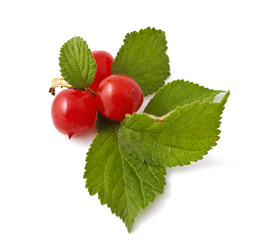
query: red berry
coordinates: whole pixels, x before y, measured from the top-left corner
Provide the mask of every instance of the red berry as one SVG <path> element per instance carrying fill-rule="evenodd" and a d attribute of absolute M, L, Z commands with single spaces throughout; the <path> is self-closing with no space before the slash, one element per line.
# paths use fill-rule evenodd
<path fill-rule="evenodd" d="M 95 77 L 92 84 L 88 87 L 94 91 L 98 91 L 97 90 L 101 81 L 105 79 L 107 77 L 111 75 L 112 63 L 114 60 L 113 56 L 109 53 L 105 51 L 93 51 L 92 53 L 97 65 L 97 71 L 95 75 Z"/>
<path fill-rule="evenodd" d="M 143 93 L 141 89 L 137 83 L 131 78 L 125 75 L 118 74 L 120 75 L 112 75 L 103 80 L 99 87 L 96 95 L 97 107 L 101 114 L 110 119 L 117 121 L 121 121 L 125 118 L 125 114 L 132 114 L 138 110 L 142 104 L 143 100 Z"/>
<path fill-rule="evenodd" d="M 74 135 L 85 131 L 89 129 L 93 124 L 96 118 L 97 108 L 95 98 L 90 92 L 86 91 L 81 91 L 73 89 L 67 89 L 60 92 L 55 98 L 52 105 L 52 119 L 55 126 L 57 130 L 64 134 L 67 134 L 70 138 Z"/>

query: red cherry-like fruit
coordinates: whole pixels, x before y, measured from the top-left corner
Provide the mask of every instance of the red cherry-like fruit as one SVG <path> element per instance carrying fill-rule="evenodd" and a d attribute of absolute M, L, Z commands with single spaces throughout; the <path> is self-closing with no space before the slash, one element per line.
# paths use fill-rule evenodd
<path fill-rule="evenodd" d="M 71 138 L 74 134 L 78 134 L 83 132 L 87 130 L 92 126 L 95 121 L 97 112 L 97 108 L 95 98 L 89 91 L 81 91 L 73 89 L 67 89 L 60 92 L 55 98 L 53 102 L 51 111 L 52 115 L 52 119 L 55 126 L 57 130 Z"/>
<path fill-rule="evenodd" d="M 93 51 L 92 53 L 95 60 L 96 61 L 97 69 L 93 83 L 88 87 L 94 91 L 97 91 L 98 87 L 102 80 L 111 75 L 112 63 L 114 60 L 113 56 L 109 53 L 105 51 Z"/>
<path fill-rule="evenodd" d="M 132 114 L 138 110 L 142 104 L 143 100 L 143 93 L 141 89 L 134 79 L 133 79 L 128 76 L 119 74 L 117 75 L 112 75 L 103 80 L 98 89 L 96 96 L 97 105 L 98 109 L 102 115 L 109 119 L 116 121 L 121 121 L 125 118 L 125 114 Z"/>

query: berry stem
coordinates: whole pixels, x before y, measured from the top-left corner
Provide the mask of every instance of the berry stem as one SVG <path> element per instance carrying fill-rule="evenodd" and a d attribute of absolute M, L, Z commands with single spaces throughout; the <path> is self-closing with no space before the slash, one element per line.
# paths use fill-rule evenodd
<path fill-rule="evenodd" d="M 90 92 L 95 96 L 96 96 L 96 92 L 89 88 L 84 89 Z"/>

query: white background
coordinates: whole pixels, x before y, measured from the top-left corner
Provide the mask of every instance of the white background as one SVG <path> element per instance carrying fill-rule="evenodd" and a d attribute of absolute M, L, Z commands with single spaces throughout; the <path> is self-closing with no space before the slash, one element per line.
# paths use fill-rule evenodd
<path fill-rule="evenodd" d="M 0 102 L 0 239 L 52 240 L 63 239 L 176 239 L 181 240 L 260 239 L 260 199 L 259 195 L 260 169 L 259 87 L 260 75 L 260 38 L 259 33 L 260 14 L 259 1 L 222 0 L 214 1 L 207 0 L 153 1 L 46 1 L 4 1 L 0 2 L 0 79 L 1 83 Z M 101 206 L 97 196 L 91 197 L 84 185 L 83 177 L 86 153 L 92 140 L 96 133 L 94 129 L 87 134 L 69 139 L 56 131 L 51 120 L 50 111 L 53 98 L 47 91 L 53 77 L 60 77 L 58 61 L 59 51 L 63 43 L 73 36 L 83 36 L 92 50 L 102 49 L 108 51 L 114 56 L 121 45 L 125 34 L 149 26 L 158 28 L 166 31 L 171 70 L 169 81 L 180 78 L 192 81 L 213 89 L 231 90 L 231 94 L 225 109 L 221 129 L 221 137 L 218 143 L 203 160 L 189 166 L 167 169 L 167 183 L 164 193 L 138 215 L 131 234 L 128 233 L 123 223 L 105 206 Z"/>

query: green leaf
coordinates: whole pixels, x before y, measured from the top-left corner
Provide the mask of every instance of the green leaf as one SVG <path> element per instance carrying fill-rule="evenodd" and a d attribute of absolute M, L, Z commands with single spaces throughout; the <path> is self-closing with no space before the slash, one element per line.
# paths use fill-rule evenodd
<path fill-rule="evenodd" d="M 195 101 L 206 102 L 212 102 L 217 95 L 224 91 L 212 90 L 191 82 L 182 80 L 176 80 L 167 84 L 157 92 L 154 96 L 150 101 L 144 111 L 145 113 L 152 114 L 156 116 L 162 116 L 168 113 L 178 107 L 184 106 L 185 104 L 189 104 Z"/>
<path fill-rule="evenodd" d="M 154 200 L 156 193 L 162 193 L 165 182 L 164 176 L 166 173 L 164 168 L 151 166 L 146 163 L 134 158 L 121 148 L 117 135 L 118 133 L 119 124 L 114 122 L 106 122 L 106 127 L 101 130 L 93 141 L 87 154 L 84 178 L 86 179 L 86 186 L 92 196 L 97 193 L 102 205 L 103 204 L 107 204 L 111 211 L 122 219 L 130 233 L 135 218 L 141 208 L 145 208 L 148 204 Z"/>
<path fill-rule="evenodd" d="M 171 167 L 181 165 L 179 166 L 190 164 L 191 161 L 196 161 L 202 158 L 216 143 L 219 138 L 220 115 L 222 114 L 225 104 L 229 95 L 228 91 L 220 102 L 202 102 L 198 101 L 175 108 L 176 109 L 162 117 L 157 117 L 144 113 L 140 114 L 128 115 L 123 122 L 118 134 L 121 145 L 128 154 L 143 161 L 156 166 Z"/>
<path fill-rule="evenodd" d="M 90 50 L 86 42 L 82 38 L 78 37 L 74 37 L 65 43 L 62 47 L 60 51 L 59 64 L 61 68 L 61 74 L 64 80 L 74 87 L 79 88 L 86 88 L 92 83 L 95 76 L 96 70 L 96 63 Z"/>
<path fill-rule="evenodd" d="M 127 34 L 124 40 L 124 45 L 120 49 L 112 65 L 112 74 L 124 74 L 129 76 L 135 80 L 139 84 L 145 96 L 158 90 L 164 83 L 165 79 L 167 79 L 170 74 L 169 59 L 166 53 L 167 47 L 166 45 L 167 43 L 165 36 L 165 32 L 152 28 L 141 29 L 139 32 L 134 31 L 134 32 Z"/>

